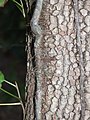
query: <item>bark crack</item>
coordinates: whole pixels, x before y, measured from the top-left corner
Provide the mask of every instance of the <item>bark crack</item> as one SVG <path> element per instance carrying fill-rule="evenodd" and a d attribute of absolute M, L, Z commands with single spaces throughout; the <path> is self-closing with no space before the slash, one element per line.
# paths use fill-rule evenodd
<path fill-rule="evenodd" d="M 80 90 L 81 104 L 81 113 L 80 117 L 81 115 L 80 120 L 84 120 L 85 114 L 85 97 L 84 94 L 85 96 L 84 91 L 84 83 L 85 77 L 84 73 L 85 75 L 84 70 L 84 63 L 82 49 L 82 45 L 80 37 L 80 31 L 79 18 L 78 9 L 79 11 L 78 6 L 78 0 L 73 0 L 75 13 L 75 18 L 76 28 L 77 40 L 77 44 L 79 52 L 79 59 L 80 73 Z"/>

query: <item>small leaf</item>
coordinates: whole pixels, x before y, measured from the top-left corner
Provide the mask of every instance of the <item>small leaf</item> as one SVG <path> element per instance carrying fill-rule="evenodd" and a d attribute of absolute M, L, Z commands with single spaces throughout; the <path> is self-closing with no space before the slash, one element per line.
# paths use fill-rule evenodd
<path fill-rule="evenodd" d="M 4 7 L 4 6 L 7 2 L 9 0 L 0 0 L 0 7 Z"/>
<path fill-rule="evenodd" d="M 4 75 L 0 70 L 0 85 L 3 81 L 4 83 L 5 77 L 4 79 Z"/>
<path fill-rule="evenodd" d="M 2 86 L 2 84 L 0 84 L 0 89 Z"/>

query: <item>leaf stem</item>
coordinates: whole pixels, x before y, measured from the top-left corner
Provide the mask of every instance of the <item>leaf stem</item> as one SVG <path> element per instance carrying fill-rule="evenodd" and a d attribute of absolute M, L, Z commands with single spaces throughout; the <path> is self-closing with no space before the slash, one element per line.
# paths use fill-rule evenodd
<path fill-rule="evenodd" d="M 15 81 L 17 93 L 18 93 L 18 97 L 19 97 L 22 108 L 23 112 L 23 116 L 25 119 L 25 109 L 23 103 L 21 99 L 21 97 L 18 85 L 16 81 Z"/>
<path fill-rule="evenodd" d="M 20 2 L 22 6 L 22 12 L 25 19 L 25 13 L 24 6 L 22 0 L 20 0 Z"/>
<path fill-rule="evenodd" d="M 0 106 L 10 106 L 21 105 L 21 103 L 19 102 L 17 103 L 1 103 Z"/>
<path fill-rule="evenodd" d="M 16 86 L 12 83 L 6 80 L 3 81 L 10 85 L 16 88 Z"/>
<path fill-rule="evenodd" d="M 19 100 L 20 100 L 20 98 L 7 91 L 2 88 L 0 88 L 0 90 L 9 95 Z"/>
<path fill-rule="evenodd" d="M 15 0 L 11 0 L 18 5 L 18 6 L 22 8 L 22 5 Z"/>

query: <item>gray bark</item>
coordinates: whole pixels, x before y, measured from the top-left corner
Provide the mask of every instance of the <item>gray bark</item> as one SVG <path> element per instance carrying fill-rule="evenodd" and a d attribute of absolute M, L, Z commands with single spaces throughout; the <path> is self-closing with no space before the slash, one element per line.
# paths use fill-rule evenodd
<path fill-rule="evenodd" d="M 33 16 L 31 21 L 30 22 L 33 34 L 34 34 L 36 38 L 35 41 L 33 48 L 35 52 L 35 69 L 33 69 L 32 62 L 30 59 L 32 56 L 29 50 L 30 48 L 29 44 L 30 40 L 29 38 L 28 41 L 28 67 L 27 65 L 28 71 L 28 75 L 26 83 L 27 83 L 27 87 L 26 94 L 27 92 L 26 107 L 26 120 L 89 120 L 90 118 L 90 1 L 88 0 L 37 0 L 37 3 L 36 8 Z M 33 74 L 33 76 L 31 76 L 31 75 L 31 70 Z M 42 33 L 41 31 L 40 29 L 42 29 Z M 40 4 L 38 4 L 39 1 Z"/>

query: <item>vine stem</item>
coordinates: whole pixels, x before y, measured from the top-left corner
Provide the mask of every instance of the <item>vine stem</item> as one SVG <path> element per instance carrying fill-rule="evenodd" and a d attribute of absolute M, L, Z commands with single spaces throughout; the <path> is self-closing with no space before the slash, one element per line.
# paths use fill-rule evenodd
<path fill-rule="evenodd" d="M 15 82 L 15 84 L 12 83 L 6 80 L 3 81 L 10 85 L 16 88 L 18 95 L 18 97 L 7 91 L 0 87 L 0 90 L 9 95 L 19 100 L 21 102 L 15 103 L 4 103 L 0 104 L 0 106 L 13 105 L 21 105 L 22 107 L 24 117 L 25 119 L 25 111 L 23 103 L 21 99 L 20 91 L 19 90 L 17 82 Z"/>
<path fill-rule="evenodd" d="M 17 2 L 16 0 L 11 0 L 18 5 L 18 6 L 22 8 L 22 5 Z"/>
<path fill-rule="evenodd" d="M 16 86 L 12 83 L 6 80 L 3 81 L 10 85 L 16 88 Z"/>
<path fill-rule="evenodd" d="M 22 12 L 25 19 L 25 13 L 24 6 L 22 0 L 20 0 L 20 1 L 22 8 Z"/>
<path fill-rule="evenodd" d="M 19 88 L 17 82 L 15 82 L 16 88 L 18 94 L 18 98 L 19 97 L 22 108 L 23 112 L 23 116 L 25 119 L 25 110 L 23 102 L 22 102 L 20 93 Z"/>
<path fill-rule="evenodd" d="M 0 106 L 12 106 L 21 105 L 21 103 L 19 102 L 17 103 L 1 103 Z"/>
<path fill-rule="evenodd" d="M 20 98 L 7 91 L 2 88 L 0 88 L 0 90 L 9 95 L 19 100 L 20 100 Z"/>

